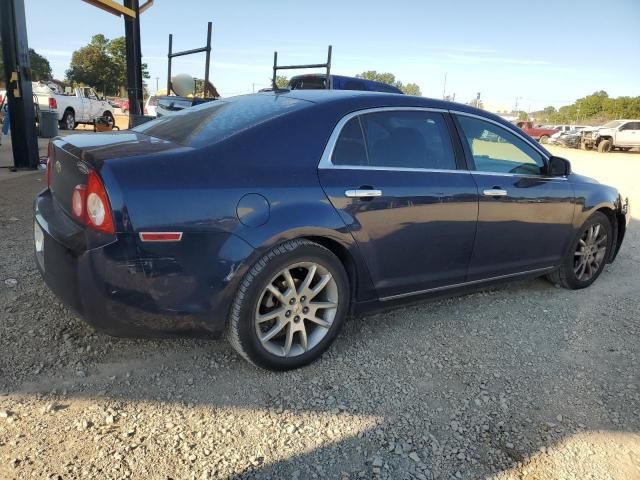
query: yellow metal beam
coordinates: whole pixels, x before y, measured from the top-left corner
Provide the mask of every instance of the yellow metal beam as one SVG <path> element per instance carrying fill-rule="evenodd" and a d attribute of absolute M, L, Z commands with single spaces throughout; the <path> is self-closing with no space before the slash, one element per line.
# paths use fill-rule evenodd
<path fill-rule="evenodd" d="M 89 4 L 104 10 L 114 15 L 119 16 L 124 15 L 132 19 L 136 17 L 135 11 L 122 5 L 118 3 L 113 0 L 82 0 Z"/>
<path fill-rule="evenodd" d="M 154 0 L 147 0 L 144 4 L 140 5 L 139 10 L 140 15 L 154 4 Z"/>

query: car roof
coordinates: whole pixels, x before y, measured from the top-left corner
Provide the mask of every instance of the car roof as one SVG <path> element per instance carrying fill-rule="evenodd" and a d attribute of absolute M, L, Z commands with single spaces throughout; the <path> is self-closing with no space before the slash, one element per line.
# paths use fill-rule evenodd
<path fill-rule="evenodd" d="M 323 104 L 343 107 L 342 110 L 349 111 L 385 107 L 416 107 L 458 111 L 476 115 L 487 118 L 512 128 L 512 123 L 493 113 L 464 104 L 425 97 L 422 97 L 392 93 L 372 91 L 340 90 L 319 90 L 311 89 L 291 90 L 283 89 L 278 91 L 262 92 L 253 95 L 263 95 L 282 96 L 310 102 L 319 105 Z"/>

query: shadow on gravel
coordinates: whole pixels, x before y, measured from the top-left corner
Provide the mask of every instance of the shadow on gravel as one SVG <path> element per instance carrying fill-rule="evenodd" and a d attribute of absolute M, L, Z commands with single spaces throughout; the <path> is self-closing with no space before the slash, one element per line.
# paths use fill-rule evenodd
<path fill-rule="evenodd" d="M 18 207 L 18 221 L 7 222 L 6 203 L 0 203 L 0 219 L 16 241 L 6 245 L 11 255 L 2 257 L 2 277 L 14 275 L 20 282 L 14 289 L 1 289 L 2 321 L 0 388 L 13 397 L 56 399 L 62 404 L 82 400 L 151 404 L 160 408 L 203 409 L 205 417 L 216 419 L 233 411 L 239 421 L 230 420 L 226 447 L 221 444 L 218 456 L 232 455 L 234 443 L 255 445 L 267 453 L 250 460 L 235 460 L 230 469 L 241 478 L 371 478 L 374 474 L 394 478 L 472 478 L 529 475 L 533 478 L 554 478 L 554 469 L 570 466 L 598 476 L 596 460 L 602 456 L 603 476 L 610 467 L 638 475 L 639 394 L 638 386 L 640 286 L 637 223 L 636 219 L 617 262 L 608 267 L 596 285 L 584 291 L 568 292 L 540 279 L 349 321 L 338 341 L 320 361 L 299 371 L 278 374 L 258 370 L 237 357 L 225 343 L 194 340 L 120 340 L 96 333 L 59 305 L 40 281 L 31 260 L 29 208 Z M 614 457 L 621 444 L 638 453 L 635 459 Z M 220 472 L 219 460 L 204 469 Z M 261 427 L 263 420 L 274 428 Z M 575 470 L 567 476 L 578 478 Z"/>

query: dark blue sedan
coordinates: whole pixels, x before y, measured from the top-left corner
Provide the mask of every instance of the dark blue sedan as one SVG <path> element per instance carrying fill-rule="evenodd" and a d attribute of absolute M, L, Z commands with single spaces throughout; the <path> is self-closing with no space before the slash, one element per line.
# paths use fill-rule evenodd
<path fill-rule="evenodd" d="M 120 336 L 224 334 L 245 359 L 268 369 L 294 369 L 315 360 L 334 340 L 348 316 L 376 308 L 515 279 L 546 275 L 554 282 L 570 289 L 589 287 L 618 253 L 629 219 L 629 207 L 616 190 L 571 172 L 569 162 L 551 154 L 517 128 L 492 114 L 459 104 L 395 94 L 336 91 L 292 91 L 236 97 L 201 105 L 120 133 L 74 135 L 52 140 L 49 153 L 48 186 L 35 201 L 35 250 L 38 266 L 51 290 L 96 328 Z"/>

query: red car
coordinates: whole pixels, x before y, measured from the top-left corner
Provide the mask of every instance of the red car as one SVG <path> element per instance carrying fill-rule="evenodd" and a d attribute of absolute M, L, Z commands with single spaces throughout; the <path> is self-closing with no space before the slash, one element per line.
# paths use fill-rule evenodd
<path fill-rule="evenodd" d="M 531 121 L 520 121 L 515 124 L 530 136 L 538 141 L 543 144 L 546 144 L 550 136 L 558 132 L 560 130 L 556 129 L 542 128 L 535 127 Z"/>

